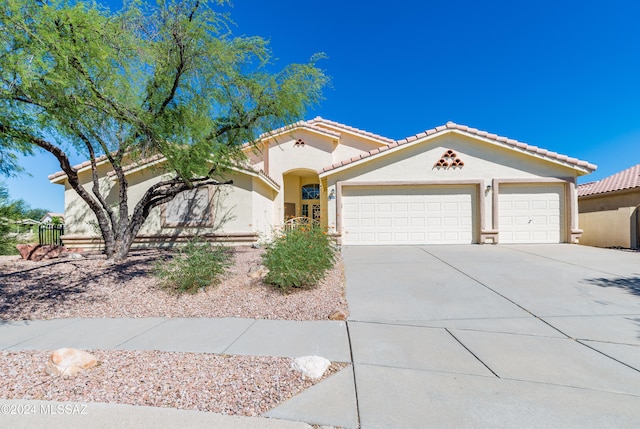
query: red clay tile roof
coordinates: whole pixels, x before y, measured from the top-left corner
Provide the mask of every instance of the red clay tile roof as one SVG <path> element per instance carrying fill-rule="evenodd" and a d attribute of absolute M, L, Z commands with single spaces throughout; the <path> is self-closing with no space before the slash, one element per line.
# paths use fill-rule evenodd
<path fill-rule="evenodd" d="M 640 188 L 640 164 L 634 166 L 598 181 L 585 183 L 578 186 L 578 196 L 580 197 L 606 193 L 635 188 Z"/>
<path fill-rule="evenodd" d="M 386 146 L 374 149 L 364 154 L 352 158 L 348 160 L 344 160 L 322 169 L 319 173 L 321 174 L 378 154 L 387 150 L 395 148 L 435 134 L 456 131 L 476 137 L 480 137 L 492 140 L 522 151 L 537 155 L 542 156 L 582 168 L 590 172 L 595 171 L 596 165 L 560 154 L 553 152 L 511 139 L 493 134 L 463 125 L 460 125 L 449 121 L 446 125 L 436 127 L 419 134 L 391 143 Z"/>
<path fill-rule="evenodd" d="M 277 136 L 281 134 L 290 133 L 300 129 L 309 131 L 328 135 L 332 137 L 338 138 L 340 137 L 340 133 L 327 129 L 318 127 L 310 123 L 312 121 L 298 121 L 298 122 L 273 130 L 260 134 L 259 139 L 268 139 Z M 241 145 L 243 150 L 251 147 L 255 142 L 246 142 Z"/>
<path fill-rule="evenodd" d="M 257 175 L 278 189 L 280 189 L 280 185 L 271 177 L 262 170 L 258 170 L 248 165 L 238 165 L 237 168 L 246 172 L 252 173 Z M 142 159 L 138 161 L 123 167 L 123 171 L 126 172 L 139 167 L 142 167 L 157 161 L 162 161 L 165 159 L 163 155 L 158 154 L 147 158 Z M 65 171 L 59 171 L 47 177 L 51 181 L 66 176 Z M 72 167 L 76 170 L 79 170 L 90 166 L 91 164 L 89 160 Z M 99 163 L 104 161 L 108 158 L 104 155 L 96 158 L 96 162 Z M 116 175 L 114 171 L 107 172 L 107 177 L 112 177 Z"/>
<path fill-rule="evenodd" d="M 353 127 L 317 116 L 313 119 L 306 122 L 307 124 L 312 125 L 317 125 L 319 124 L 336 128 L 358 135 L 372 139 L 378 140 L 388 144 L 395 142 L 392 139 L 373 133 Z"/>

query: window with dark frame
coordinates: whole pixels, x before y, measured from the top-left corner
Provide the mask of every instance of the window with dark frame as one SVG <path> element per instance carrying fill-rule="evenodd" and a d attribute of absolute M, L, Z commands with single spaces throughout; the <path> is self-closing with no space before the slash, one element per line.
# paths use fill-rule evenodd
<path fill-rule="evenodd" d="M 319 184 L 310 184 L 302 186 L 302 200 L 315 200 L 320 199 L 320 188 Z"/>

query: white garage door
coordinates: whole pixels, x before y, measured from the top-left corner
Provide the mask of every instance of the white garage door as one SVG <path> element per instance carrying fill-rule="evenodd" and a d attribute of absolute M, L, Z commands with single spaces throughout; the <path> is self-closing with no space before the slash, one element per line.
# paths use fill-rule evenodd
<path fill-rule="evenodd" d="M 476 194 L 473 186 L 390 186 L 386 187 L 343 187 L 342 220 L 343 243 L 350 245 L 390 244 L 466 244 L 475 242 L 475 218 Z"/>
<path fill-rule="evenodd" d="M 558 243 L 564 241 L 564 194 L 562 185 L 499 185 L 499 242 L 504 244 L 515 243 Z"/>

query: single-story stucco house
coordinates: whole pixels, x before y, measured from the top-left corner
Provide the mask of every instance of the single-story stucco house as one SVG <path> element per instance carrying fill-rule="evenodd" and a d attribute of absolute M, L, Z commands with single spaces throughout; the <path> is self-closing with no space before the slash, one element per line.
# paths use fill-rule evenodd
<path fill-rule="evenodd" d="M 577 242 L 582 232 L 578 227 L 577 178 L 597 169 L 593 164 L 473 128 L 450 122 L 402 140 L 395 140 L 318 117 L 264 134 L 256 146 L 245 145 L 246 163 L 237 166 L 230 176 L 234 184 L 185 192 L 160 209 L 154 209 L 137 238 L 136 244 L 169 243 L 200 233 L 221 241 L 250 243 L 269 235 L 289 218 L 306 217 L 314 219 L 336 236 L 342 245 L 376 245 L 494 243 L 550 243 Z M 94 216 L 69 185 L 63 171 L 50 176 L 51 182 L 65 186 L 66 245 L 86 248 L 95 243 Z M 131 207 L 147 188 L 164 177 L 161 156 L 134 165 L 127 170 Z M 99 164 L 102 187 L 115 187 L 107 162 Z M 77 167 L 86 189 L 91 190 L 90 165 L 85 163 Z M 117 193 L 113 188 L 109 197 L 115 204 Z"/>
<path fill-rule="evenodd" d="M 640 248 L 640 164 L 634 166 L 598 181 L 581 184 L 578 188 L 579 220 L 581 227 L 585 230 L 579 243 L 587 245 L 602 247 L 619 247 L 635 249 Z"/>

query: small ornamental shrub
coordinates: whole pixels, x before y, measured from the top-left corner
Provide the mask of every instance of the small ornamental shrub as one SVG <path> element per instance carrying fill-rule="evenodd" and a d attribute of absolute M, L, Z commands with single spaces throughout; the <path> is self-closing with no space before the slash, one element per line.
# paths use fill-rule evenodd
<path fill-rule="evenodd" d="M 178 293 L 197 293 L 201 288 L 205 288 L 211 285 L 216 285 L 220 283 L 222 275 L 231 264 L 232 254 L 231 250 L 221 245 L 213 245 L 201 241 L 197 236 L 180 250 L 178 255 L 171 260 L 158 262 L 155 268 L 155 274 L 160 280 L 160 286 Z"/>
<path fill-rule="evenodd" d="M 322 228 L 318 227 L 301 226 L 275 238 L 273 242 L 268 246 L 262 257 L 263 264 L 269 271 L 265 279 L 266 283 L 272 284 L 286 292 L 291 288 L 305 288 L 313 286 L 323 279 L 326 271 L 333 267 L 335 260 L 335 247 L 333 241 Z"/>

